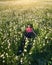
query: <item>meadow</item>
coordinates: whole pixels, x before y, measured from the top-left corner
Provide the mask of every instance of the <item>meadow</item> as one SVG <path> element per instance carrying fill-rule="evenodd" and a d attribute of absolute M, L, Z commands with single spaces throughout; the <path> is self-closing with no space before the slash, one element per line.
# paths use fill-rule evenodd
<path fill-rule="evenodd" d="M 44 4 L 40 3 L 42 4 L 37 4 L 37 2 L 34 3 L 34 1 L 32 5 L 32 3 L 30 4 L 20 4 L 20 5 L 16 3 L 15 5 L 0 3 L 0 65 L 52 65 L 52 6 L 51 4 L 47 4 L 43 3 Z M 27 39 L 26 38 L 26 42 L 24 47 L 24 51 L 21 53 L 23 54 L 19 54 L 17 53 L 19 48 L 21 44 L 21 42 L 23 39 L 23 34 L 25 30 L 25 28 L 28 24 L 32 24 L 34 29 L 36 33 L 36 37 L 35 38 Z M 28 45 L 31 44 L 31 46 Z"/>

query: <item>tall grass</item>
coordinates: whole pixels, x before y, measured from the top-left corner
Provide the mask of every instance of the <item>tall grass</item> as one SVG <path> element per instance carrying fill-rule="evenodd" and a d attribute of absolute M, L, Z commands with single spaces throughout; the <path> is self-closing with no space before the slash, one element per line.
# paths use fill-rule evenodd
<path fill-rule="evenodd" d="M 52 65 L 52 9 L 44 8 L 46 9 L 37 8 L 39 9 L 35 8 L 31 8 L 33 9 L 26 9 L 24 10 L 20 9 L 22 10 L 14 9 L 16 10 L 11 9 L 7 10 L 0 11 L 0 65 Z M 21 42 L 23 39 L 23 33 L 27 24 L 31 24 L 30 23 L 32 24 L 35 31 L 37 35 L 35 35 L 37 36 L 33 39 L 28 40 L 27 38 L 25 45 L 24 50 L 21 55 L 16 56 L 18 55 L 17 54 L 20 44 L 21 46 Z M 32 44 L 31 48 L 28 47 L 28 44 L 32 43 L 30 44 Z"/>

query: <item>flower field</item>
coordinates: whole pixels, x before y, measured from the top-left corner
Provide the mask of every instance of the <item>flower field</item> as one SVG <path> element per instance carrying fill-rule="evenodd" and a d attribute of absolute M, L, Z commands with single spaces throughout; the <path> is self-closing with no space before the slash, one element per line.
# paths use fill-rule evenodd
<path fill-rule="evenodd" d="M 18 9 L 16 8 L 12 9 L 8 8 L 10 9 L 5 8 L 3 9 L 1 7 L 0 14 L 0 65 L 52 65 L 52 9 L 50 8 L 34 8 L 22 9 Z M 25 28 L 28 24 L 32 24 L 34 29 L 36 33 L 36 37 L 28 40 L 27 38 L 26 41 L 24 48 L 24 51 L 20 54 L 17 55 L 18 50 L 20 45 L 21 45 L 21 41 L 23 40 L 23 35 Z M 6 9 L 8 10 L 3 10 L 5 9 Z M 31 46 L 28 45 L 31 44 Z"/>

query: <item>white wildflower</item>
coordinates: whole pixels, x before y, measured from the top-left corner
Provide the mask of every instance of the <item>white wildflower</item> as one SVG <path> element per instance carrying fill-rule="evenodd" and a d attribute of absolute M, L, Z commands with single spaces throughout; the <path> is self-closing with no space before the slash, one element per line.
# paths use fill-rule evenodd
<path fill-rule="evenodd" d="M 7 58 L 8 57 L 8 53 L 6 53 Z"/>
<path fill-rule="evenodd" d="M 3 57 L 4 55 L 3 53 L 0 57 Z"/>
<path fill-rule="evenodd" d="M 31 55 L 32 53 L 33 52 L 28 53 Z"/>
<path fill-rule="evenodd" d="M 20 62 L 22 63 L 23 62 L 23 58 L 21 58 Z"/>
<path fill-rule="evenodd" d="M 43 43 L 43 46 L 45 46 L 45 43 Z"/>
<path fill-rule="evenodd" d="M 16 56 L 15 58 L 17 61 L 18 57 L 18 56 Z"/>
<path fill-rule="evenodd" d="M 30 60 L 29 63 L 30 64 L 31 64 Z"/>
<path fill-rule="evenodd" d="M 44 38 L 47 39 L 47 36 Z"/>
<path fill-rule="evenodd" d="M 24 52 L 27 52 L 26 48 L 25 50 L 24 48 Z"/>
<path fill-rule="evenodd" d="M 3 60 L 3 64 L 5 61 L 6 60 Z"/>

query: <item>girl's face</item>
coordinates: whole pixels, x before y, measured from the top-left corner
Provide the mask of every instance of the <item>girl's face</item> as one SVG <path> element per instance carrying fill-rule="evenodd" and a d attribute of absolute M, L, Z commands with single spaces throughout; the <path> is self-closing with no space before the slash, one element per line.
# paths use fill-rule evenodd
<path fill-rule="evenodd" d="M 27 26 L 30 27 L 30 25 Z"/>

